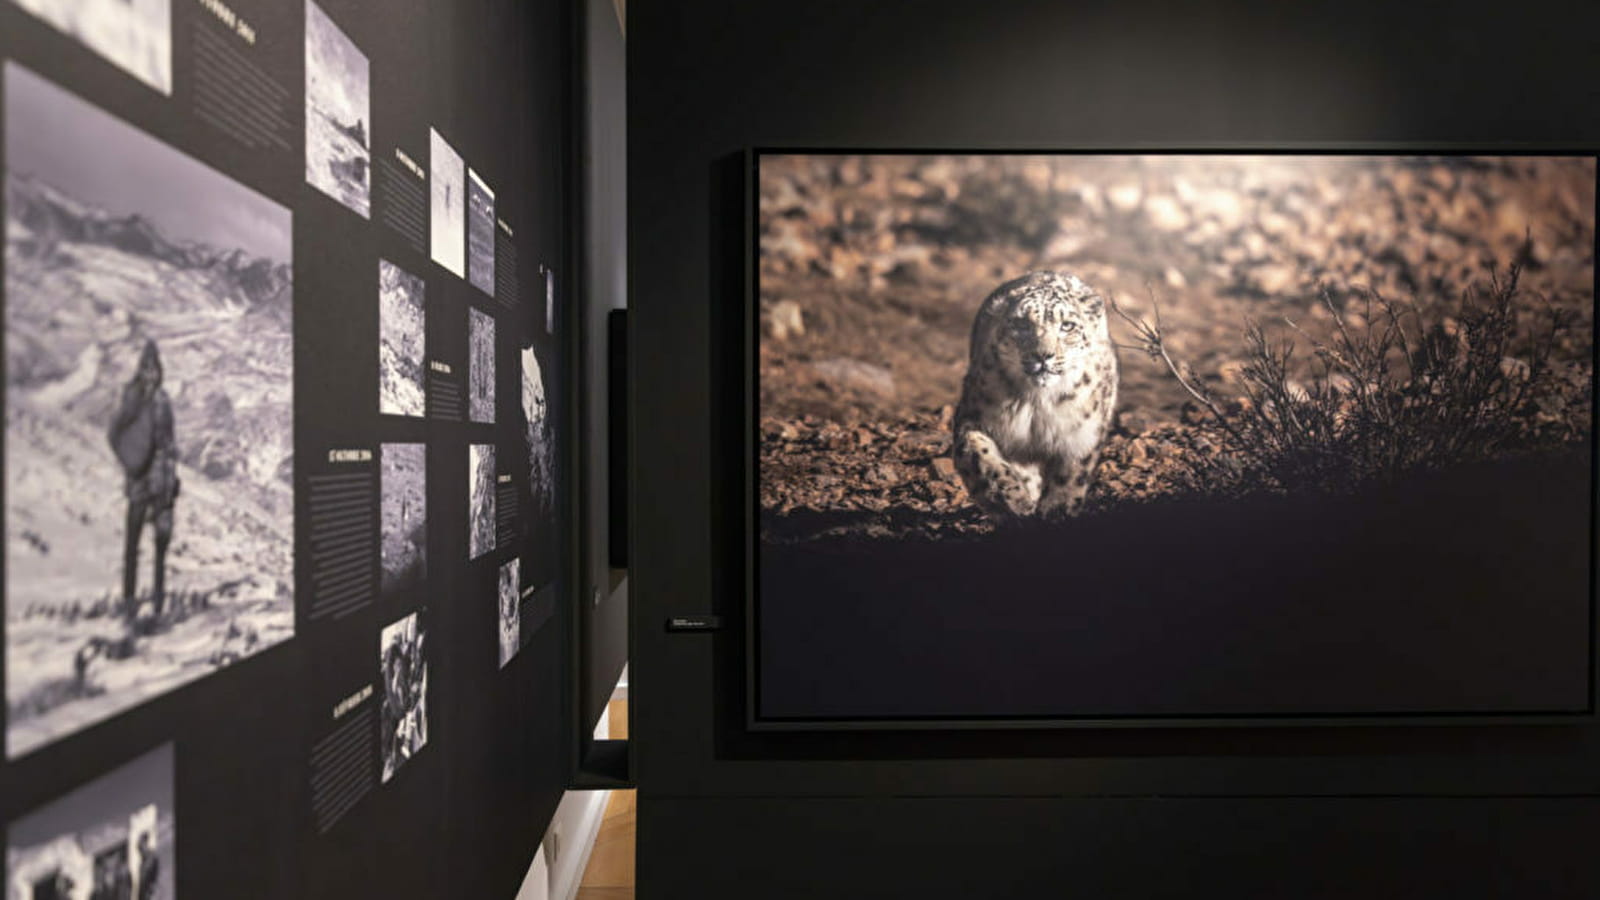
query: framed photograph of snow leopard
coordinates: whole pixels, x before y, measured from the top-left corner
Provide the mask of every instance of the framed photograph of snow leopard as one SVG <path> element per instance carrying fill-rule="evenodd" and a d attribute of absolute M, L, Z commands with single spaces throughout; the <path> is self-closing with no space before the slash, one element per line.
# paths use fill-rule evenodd
<path fill-rule="evenodd" d="M 1316 150 L 1275 152 L 883 152 L 759 150 L 749 154 L 746 328 L 747 726 L 760 730 L 1592 720 L 1594 715 L 1593 608 L 1596 158 L 1592 152 Z"/>

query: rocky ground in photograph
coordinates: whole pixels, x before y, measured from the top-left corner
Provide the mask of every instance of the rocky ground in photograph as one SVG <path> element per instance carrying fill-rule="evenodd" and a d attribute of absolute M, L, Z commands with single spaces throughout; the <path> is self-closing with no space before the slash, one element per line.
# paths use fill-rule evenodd
<path fill-rule="evenodd" d="M 968 335 L 978 303 L 998 284 L 1034 268 L 1054 268 L 1081 276 L 1132 315 L 1150 321 L 1159 302 L 1167 349 L 1227 404 L 1240 397 L 1247 321 L 1260 321 L 1274 339 L 1300 338 L 1295 374 L 1309 391 L 1318 388 L 1308 338 L 1327 339 L 1337 330 L 1323 294 L 1348 325 L 1364 327 L 1366 292 L 1417 304 L 1431 322 L 1449 330 L 1453 303 L 1497 269 L 1520 263 L 1529 320 L 1542 307 L 1566 310 L 1573 322 L 1554 342 L 1551 364 L 1587 401 L 1593 320 L 1594 167 L 1587 159 L 1162 158 L 1016 157 L 791 157 L 763 160 L 760 184 L 760 494 L 764 537 L 779 541 L 830 532 L 944 535 L 987 531 L 993 527 L 969 501 L 949 457 L 949 426 L 967 364 Z M 1123 346 L 1118 411 L 1087 511 L 1192 492 L 1194 464 L 1221 452 L 1196 405 L 1165 367 L 1138 350 L 1133 329 L 1113 318 L 1112 339 Z"/>

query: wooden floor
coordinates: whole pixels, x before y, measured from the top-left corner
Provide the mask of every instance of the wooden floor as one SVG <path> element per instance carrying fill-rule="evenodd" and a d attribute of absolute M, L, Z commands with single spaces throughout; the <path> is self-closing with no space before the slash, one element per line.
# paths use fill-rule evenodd
<path fill-rule="evenodd" d="M 635 792 L 631 790 L 616 790 L 611 792 L 600 831 L 580 884 L 576 900 L 631 900 L 635 895 L 635 841 L 636 819 Z M 608 711 L 610 735 L 613 739 L 627 739 L 627 699 L 615 699 L 610 702 Z"/>

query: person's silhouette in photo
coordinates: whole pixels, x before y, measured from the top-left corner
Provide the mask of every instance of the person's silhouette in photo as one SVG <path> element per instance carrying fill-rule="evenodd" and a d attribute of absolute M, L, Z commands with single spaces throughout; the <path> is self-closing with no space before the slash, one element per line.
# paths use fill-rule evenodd
<path fill-rule="evenodd" d="M 154 618 L 161 616 L 165 594 L 165 558 L 172 537 L 174 508 L 179 489 L 173 415 L 169 396 L 162 386 L 163 370 L 155 340 L 147 340 L 135 374 L 123 389 L 120 403 L 109 429 L 109 440 L 124 471 L 127 508 L 123 573 L 123 604 L 130 621 L 138 616 L 137 600 L 139 544 L 146 522 L 153 524 L 155 548 L 151 597 Z"/>

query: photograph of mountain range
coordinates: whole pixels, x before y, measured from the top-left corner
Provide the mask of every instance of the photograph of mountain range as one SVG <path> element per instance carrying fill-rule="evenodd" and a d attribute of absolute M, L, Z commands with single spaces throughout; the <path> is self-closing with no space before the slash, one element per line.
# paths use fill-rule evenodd
<path fill-rule="evenodd" d="M 467 237 L 469 257 L 468 272 L 470 282 L 491 297 L 495 295 L 495 194 L 473 169 L 469 168 Z"/>
<path fill-rule="evenodd" d="M 291 216 L 287 209 L 17 65 L 5 64 L 5 570 L 7 754 L 12 759 L 288 639 L 294 631 Z"/>
<path fill-rule="evenodd" d="M 306 181 L 364 218 L 370 217 L 370 92 L 368 59 L 316 3 L 307 0 L 305 33 L 306 55 Z"/>
<path fill-rule="evenodd" d="M 171 0 L 12 0 L 21 8 L 75 39 L 162 94 L 170 95 L 172 90 Z"/>
<path fill-rule="evenodd" d="M 469 309 L 469 413 L 471 421 L 492 424 L 495 420 L 495 321 L 493 317 L 476 309 Z"/>
<path fill-rule="evenodd" d="M 175 868 L 174 747 L 168 742 L 12 822 L 7 830 L 6 900 L 171 900 L 175 895 Z"/>
<path fill-rule="evenodd" d="M 426 578 L 427 568 L 426 544 L 427 527 L 426 504 L 426 445 L 419 443 L 386 443 L 381 446 L 381 588 L 385 594 L 418 585 Z"/>
<path fill-rule="evenodd" d="M 465 161 L 437 131 L 430 129 L 430 201 L 431 255 L 433 260 L 460 278 L 465 275 Z"/>
<path fill-rule="evenodd" d="M 496 447 L 492 444 L 472 444 L 469 448 L 469 558 L 474 559 L 495 549 L 496 541 Z"/>
<path fill-rule="evenodd" d="M 379 412 L 384 414 L 422 417 L 425 413 L 425 289 L 423 279 L 407 272 L 386 260 L 379 260 Z"/>

